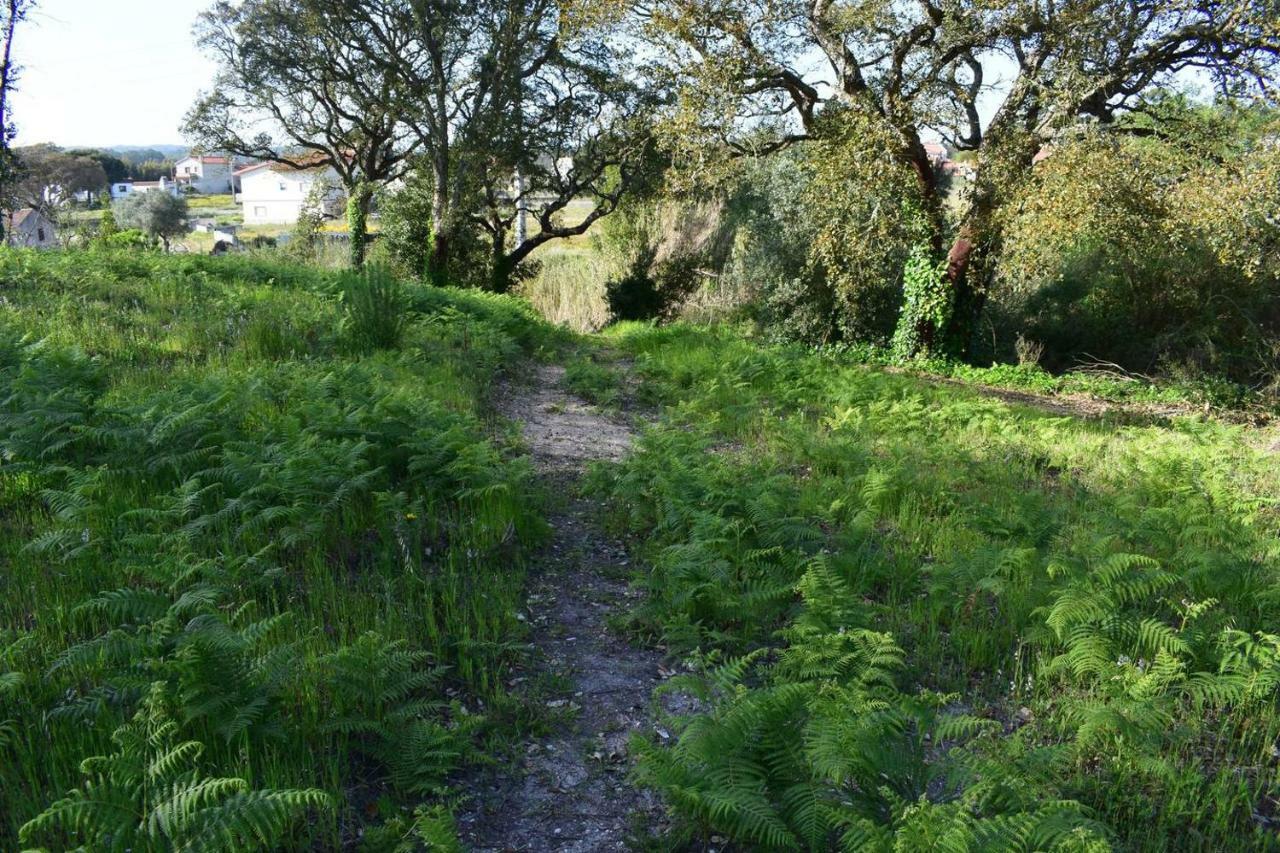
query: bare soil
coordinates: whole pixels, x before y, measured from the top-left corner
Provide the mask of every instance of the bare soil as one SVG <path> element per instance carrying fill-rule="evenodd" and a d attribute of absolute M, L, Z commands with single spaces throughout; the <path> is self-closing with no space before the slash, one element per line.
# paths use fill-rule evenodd
<path fill-rule="evenodd" d="M 562 390 L 563 367 L 542 366 L 531 388 L 503 388 L 495 405 L 502 414 L 520 422 L 537 471 L 545 479 L 554 503 L 549 517 L 553 538 L 534 568 L 527 609 L 534 652 L 531 674 L 563 687 L 544 700 L 566 722 L 550 736 L 529 744 L 515 765 L 493 767 L 470 783 L 471 800 L 458 819 L 459 836 L 474 851 L 607 851 L 628 849 L 630 840 L 661 831 L 665 815 L 657 796 L 629 784 L 628 740 L 635 734 L 656 731 L 649 709 L 651 693 L 662 676 L 660 653 L 637 647 L 608 627 L 609 614 L 628 610 L 635 602 L 627 583 L 628 559 L 625 547 L 605 534 L 598 523 L 598 506 L 580 494 L 579 479 L 591 461 L 621 459 L 635 439 L 629 424 L 606 415 Z"/>

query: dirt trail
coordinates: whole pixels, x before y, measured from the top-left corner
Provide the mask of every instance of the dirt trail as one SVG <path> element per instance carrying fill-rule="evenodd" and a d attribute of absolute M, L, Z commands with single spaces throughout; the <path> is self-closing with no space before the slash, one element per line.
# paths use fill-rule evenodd
<path fill-rule="evenodd" d="M 518 767 L 496 766 L 471 786 L 472 801 L 458 819 L 462 842 L 473 851 L 606 851 L 627 849 L 627 837 L 660 829 L 663 813 L 657 797 L 628 784 L 627 742 L 632 733 L 650 731 L 649 698 L 659 678 L 659 654 L 636 647 L 606 627 L 610 612 L 623 612 L 634 603 L 626 582 L 627 554 L 621 543 L 609 539 L 597 525 L 595 504 L 581 496 L 577 482 L 590 461 L 619 459 L 628 452 L 634 437 L 629 425 L 604 415 L 561 389 L 563 367 L 541 366 L 532 390 L 517 389 L 497 406 L 504 415 L 521 422 L 536 467 L 557 502 L 549 519 L 554 538 L 533 569 L 528 608 L 536 671 L 565 687 L 547 700 L 551 707 L 569 712 L 567 722 L 551 736 L 529 745 Z"/>

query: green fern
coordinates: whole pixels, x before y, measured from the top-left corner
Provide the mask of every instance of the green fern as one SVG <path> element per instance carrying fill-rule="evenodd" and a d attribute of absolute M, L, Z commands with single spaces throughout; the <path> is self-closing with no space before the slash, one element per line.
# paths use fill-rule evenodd
<path fill-rule="evenodd" d="M 82 765 L 85 782 L 21 827 L 20 838 L 24 844 L 39 838 L 72 839 L 85 850 L 139 850 L 236 851 L 253 848 L 269 848 L 288 835 L 304 815 L 333 808 L 330 795 L 318 790 L 253 790 L 243 778 L 206 777 L 198 770 L 203 746 L 197 741 L 178 741 L 178 727 L 168 711 L 164 685 L 159 682 L 152 687 L 137 714 L 113 734 L 115 752 L 86 759 Z"/>

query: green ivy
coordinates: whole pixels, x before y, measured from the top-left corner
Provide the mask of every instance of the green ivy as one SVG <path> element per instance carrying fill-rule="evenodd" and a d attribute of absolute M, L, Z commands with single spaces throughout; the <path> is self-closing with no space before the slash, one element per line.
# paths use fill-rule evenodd
<path fill-rule="evenodd" d="M 940 347 L 939 335 L 948 323 L 953 307 L 952 296 L 949 285 L 944 275 L 943 264 L 934 260 L 928 247 L 918 244 L 911 251 L 903 269 L 903 300 L 901 313 L 892 342 L 892 350 L 896 360 L 903 361 L 939 354 Z"/>

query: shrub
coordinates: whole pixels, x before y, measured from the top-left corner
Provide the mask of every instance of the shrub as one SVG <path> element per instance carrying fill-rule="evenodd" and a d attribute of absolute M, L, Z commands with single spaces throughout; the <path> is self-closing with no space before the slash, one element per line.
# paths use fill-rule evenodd
<path fill-rule="evenodd" d="M 1092 135 L 1059 146 L 1040 166 L 1005 227 L 1004 250 L 998 263 L 991 317 L 997 341 L 996 357 L 1012 359 L 1019 334 L 1044 344 L 1044 364 L 1057 371 L 1081 362 L 1108 362 L 1131 371 L 1187 377 L 1212 374 L 1249 384 L 1267 384 L 1280 372 L 1277 356 L 1280 328 L 1280 240 L 1276 240 L 1280 199 L 1274 153 L 1262 145 L 1223 164 L 1196 160 L 1170 142 L 1122 140 Z"/>
<path fill-rule="evenodd" d="M 400 346 L 407 323 L 410 303 L 404 285 L 385 268 L 370 264 L 365 270 L 345 272 L 341 277 L 339 283 L 344 314 L 342 329 L 351 345 L 358 351 L 366 352 L 378 349 L 395 349 Z"/>
<path fill-rule="evenodd" d="M 176 197 L 164 191 L 132 193 L 114 204 L 117 221 L 127 228 L 138 229 L 159 240 L 167 252 L 172 238 L 185 234 L 189 231 L 187 220 L 187 200 L 183 197 Z"/>

